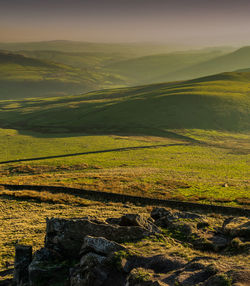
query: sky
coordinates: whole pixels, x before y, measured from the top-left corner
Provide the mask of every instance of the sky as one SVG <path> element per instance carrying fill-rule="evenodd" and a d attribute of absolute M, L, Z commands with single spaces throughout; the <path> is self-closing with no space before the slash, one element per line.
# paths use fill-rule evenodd
<path fill-rule="evenodd" d="M 194 44 L 207 45 L 243 45 L 250 44 L 250 0 L 125 0 L 0 0 L 0 42 L 16 42 L 52 40 L 70 40 L 94 42 L 159 42 L 185 44 L 190 45 Z"/>

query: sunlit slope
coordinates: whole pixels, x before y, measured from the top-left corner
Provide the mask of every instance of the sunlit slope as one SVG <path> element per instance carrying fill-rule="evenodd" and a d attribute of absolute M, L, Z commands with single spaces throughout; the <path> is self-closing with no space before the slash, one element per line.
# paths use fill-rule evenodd
<path fill-rule="evenodd" d="M 72 97 L 17 101 L 0 101 L 0 127 L 48 132 L 75 132 L 98 133 L 106 132 L 111 133 L 119 132 L 161 135 L 168 129 L 203 129 L 235 131 L 250 131 L 250 73 L 225 73 L 204 78 L 188 81 L 150 85 L 128 88 L 99 91 Z"/>
<path fill-rule="evenodd" d="M 41 97 L 59 96 L 77 94 L 105 87 L 111 84 L 119 84 L 120 80 L 107 73 L 99 73 L 94 70 L 90 71 L 76 67 L 74 67 L 61 63 L 56 63 L 53 61 L 31 58 L 19 54 L 15 54 L 7 52 L 0 52 L 0 99 L 11 99 L 43 96 Z"/>
<path fill-rule="evenodd" d="M 169 74 L 165 74 L 161 79 L 163 81 L 173 80 L 180 79 L 188 79 L 224 72 L 232 72 L 238 70 L 249 68 L 250 62 L 250 47 L 247 46 L 239 49 L 233 52 L 205 61 L 206 62 L 196 64 L 187 68 L 181 69 L 173 73 Z"/>

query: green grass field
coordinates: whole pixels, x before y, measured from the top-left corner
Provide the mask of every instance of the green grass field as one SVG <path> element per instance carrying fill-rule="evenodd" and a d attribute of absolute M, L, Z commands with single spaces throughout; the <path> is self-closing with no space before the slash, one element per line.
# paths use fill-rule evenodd
<path fill-rule="evenodd" d="M 210 203 L 242 206 L 248 207 L 250 202 L 249 193 L 249 143 L 250 135 L 236 134 L 217 132 L 202 132 L 198 130 L 185 130 L 184 134 L 197 139 L 202 140 L 208 144 L 189 143 L 181 140 L 155 137 L 144 137 L 108 135 L 88 136 L 80 134 L 67 137 L 63 134 L 50 137 L 40 134 L 31 133 L 23 136 L 14 130 L 2 130 L 0 134 L 1 142 L 0 147 L 2 151 L 0 157 L 1 161 L 67 154 L 136 146 L 166 145 L 167 146 L 150 149 L 139 149 L 121 152 L 121 151 L 98 154 L 91 154 L 62 158 L 1 165 L 1 177 L 0 182 L 18 184 L 32 184 L 73 186 L 92 190 L 105 191 L 129 194 L 169 199 L 177 199 Z"/>
<path fill-rule="evenodd" d="M 20 184 L 43 184 L 73 186 L 90 189 L 146 196 L 242 206 L 249 207 L 249 150 L 250 128 L 249 107 L 250 73 L 225 73 L 191 81 L 179 82 L 100 91 L 77 96 L 42 99 L 12 100 L 0 102 L 0 124 L 1 128 L 0 139 L 0 161 L 3 161 L 88 152 L 130 147 L 144 147 L 132 150 L 80 155 L 64 158 L 55 158 L 41 161 L 19 162 L 1 165 L 1 182 Z M 155 146 L 155 148 L 144 148 L 148 146 Z"/>
<path fill-rule="evenodd" d="M 95 190 L 129 194 L 159 198 L 174 199 L 242 207 L 250 207 L 249 188 L 250 183 L 248 165 L 250 157 L 248 148 L 250 135 L 225 132 L 197 130 L 179 130 L 180 135 L 207 144 L 198 144 L 189 140 L 172 139 L 163 137 L 107 135 L 65 134 L 45 134 L 30 132 L 24 135 L 13 129 L 0 129 L 0 161 L 7 160 L 74 153 L 115 148 L 124 148 L 130 146 L 167 146 L 151 149 L 139 149 L 121 152 L 112 152 L 46 160 L 7 164 L 0 165 L 0 183 L 68 186 Z M 11 191 L 0 186 L 0 270 L 6 270 L 6 264 L 11 269 L 14 262 L 15 244 L 31 245 L 34 251 L 43 247 L 46 223 L 46 218 L 50 217 L 72 218 L 90 216 L 103 220 L 112 217 L 119 217 L 126 213 L 148 214 L 152 210 L 152 206 L 145 206 L 107 202 L 91 201 L 69 193 L 55 193 L 51 191 Z M 166 238 L 151 236 L 136 243 L 127 243 L 126 246 L 132 254 L 147 256 L 163 254 L 186 259 L 190 261 L 193 257 L 208 255 L 214 257 L 225 265 L 248 265 L 249 257 L 246 253 L 232 254 L 210 253 L 196 250 L 189 244 L 170 232 L 165 232 Z M 221 225 L 225 217 L 213 214 L 208 219 L 217 225 Z"/>
<path fill-rule="evenodd" d="M 249 189 L 250 185 L 249 176 L 249 145 L 250 135 L 225 132 L 197 130 L 179 130 L 181 135 L 208 143 L 203 144 L 177 139 L 147 136 L 90 135 L 82 134 L 52 134 L 42 134 L 31 132 L 24 135 L 15 130 L 9 129 L 0 129 L 0 161 L 83 152 L 116 148 L 124 148 L 129 146 L 166 145 L 165 147 L 98 154 L 93 154 L 71 157 L 0 165 L 0 183 L 68 186 L 94 190 L 161 198 L 249 208 L 250 204 Z M 17 243 L 32 245 L 34 251 L 43 246 L 45 230 L 45 222 L 47 217 L 61 217 L 65 218 L 80 217 L 88 215 L 103 219 L 110 217 L 117 217 L 125 213 L 144 213 L 150 211 L 150 207 L 139 207 L 120 204 L 104 203 L 85 200 L 69 193 L 54 194 L 53 192 L 21 191 L 11 191 L 0 187 L 0 270 L 4 270 L 7 262 L 12 264 L 14 260 L 14 248 Z M 166 245 L 161 242 L 151 242 L 150 238 L 135 245 L 130 245 L 130 248 L 140 254 L 162 253 L 166 254 L 166 250 L 182 257 L 191 258 L 198 253 L 182 243 L 177 245 L 175 241 L 171 240 Z M 233 256 L 232 260 L 239 260 L 244 263 L 248 260 L 245 256 Z M 228 256 L 222 258 L 228 262 Z"/>

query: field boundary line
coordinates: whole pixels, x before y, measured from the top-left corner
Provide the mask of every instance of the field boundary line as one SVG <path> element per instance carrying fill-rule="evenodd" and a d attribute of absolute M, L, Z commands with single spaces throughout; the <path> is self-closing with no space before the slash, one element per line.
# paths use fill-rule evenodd
<path fill-rule="evenodd" d="M 92 151 L 76 153 L 67 154 L 59 155 L 46 156 L 23 159 L 21 159 L 2 161 L 1 160 L 0 165 L 11 163 L 25 162 L 30 161 L 34 161 L 43 160 L 60 158 L 78 156 L 92 154 L 104 153 L 113 152 L 118 152 L 134 150 L 141 149 L 162 148 L 161 147 L 181 146 L 187 146 L 191 144 L 189 143 L 177 143 L 173 144 L 169 144 L 155 145 L 142 146 L 126 147 L 122 148 L 118 148 L 103 150 Z"/>
<path fill-rule="evenodd" d="M 198 203 L 188 202 L 173 200 L 160 199 L 130 195 L 114 193 L 97 191 L 88 190 L 77 188 L 58 186 L 34 185 L 24 185 L 4 184 L 0 184 L 2 186 L 10 190 L 27 190 L 44 191 L 48 191 L 56 193 L 65 193 L 79 196 L 87 199 L 101 201 L 109 201 L 125 203 L 129 203 L 146 205 L 156 205 L 168 207 L 176 209 L 191 211 L 202 211 L 208 213 L 218 213 L 228 215 L 245 216 L 250 217 L 250 209 L 236 207 L 213 205 Z"/>

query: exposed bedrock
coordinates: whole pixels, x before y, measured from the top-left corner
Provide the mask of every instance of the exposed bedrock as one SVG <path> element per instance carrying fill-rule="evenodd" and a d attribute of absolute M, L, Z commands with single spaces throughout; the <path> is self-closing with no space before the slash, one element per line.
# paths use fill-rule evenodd
<path fill-rule="evenodd" d="M 90 218 L 68 219 L 52 218 L 47 220 L 45 245 L 32 256 L 31 247 L 21 246 L 16 246 L 16 258 L 13 285 L 20 286 L 114 286 L 147 286 L 152 285 L 159 286 L 163 285 L 176 286 L 212 286 L 249 285 L 250 277 L 250 271 L 243 266 L 230 269 L 221 266 L 216 255 L 210 257 L 208 250 L 214 252 L 220 252 L 226 249 L 241 250 L 240 245 L 244 243 L 244 248 L 249 242 L 249 220 L 245 218 L 222 218 L 214 224 L 213 218 L 190 212 L 184 212 L 161 208 L 154 208 L 149 216 L 137 214 L 128 214 L 118 218 L 109 218 L 105 222 Z M 130 247 L 141 240 L 151 237 L 158 239 L 169 238 L 180 244 L 187 243 L 195 249 L 199 249 L 199 254 L 191 260 L 183 257 L 166 254 L 139 255 L 130 251 L 126 243 L 130 242 Z"/>

